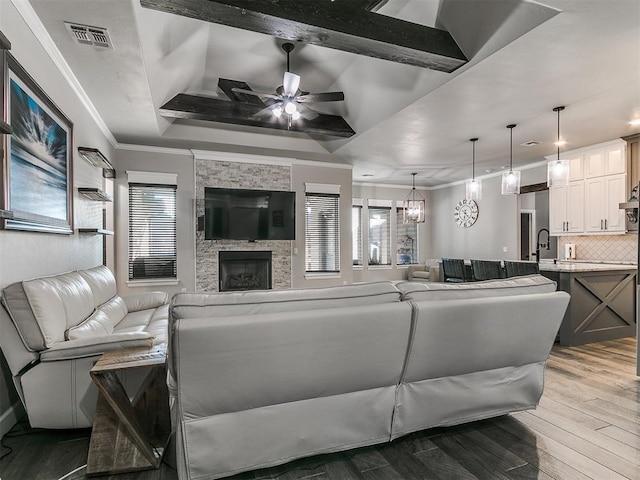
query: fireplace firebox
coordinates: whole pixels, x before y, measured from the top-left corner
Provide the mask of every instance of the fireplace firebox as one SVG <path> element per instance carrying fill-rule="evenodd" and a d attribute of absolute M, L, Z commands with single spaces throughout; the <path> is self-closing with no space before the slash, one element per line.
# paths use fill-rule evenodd
<path fill-rule="evenodd" d="M 268 289 L 272 288 L 272 251 L 219 251 L 219 292 L 230 291 L 255 290 Z"/>

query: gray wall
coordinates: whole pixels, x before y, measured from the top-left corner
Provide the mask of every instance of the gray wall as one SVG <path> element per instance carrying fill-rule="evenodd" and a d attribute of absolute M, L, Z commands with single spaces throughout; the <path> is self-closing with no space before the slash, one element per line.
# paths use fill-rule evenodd
<path fill-rule="evenodd" d="M 456 204 L 465 197 L 465 185 L 462 184 L 431 190 L 432 220 L 432 243 L 429 249 L 429 258 L 451 257 L 460 258 L 502 259 L 515 260 L 519 258 L 520 233 L 520 200 L 518 195 L 501 195 L 501 176 L 483 178 L 483 198 L 477 201 L 479 209 L 478 219 L 474 225 L 468 228 L 459 227 L 453 220 L 453 214 Z M 546 181 L 546 166 L 540 166 L 522 171 L 522 186 Z"/>
<path fill-rule="evenodd" d="M 77 193 L 77 186 L 99 187 L 109 190 L 110 186 L 104 182 L 100 170 L 91 166 L 77 155 L 76 146 L 96 147 L 110 159 L 115 157 L 114 149 L 85 109 L 60 72 L 53 63 L 11 2 L 0 1 L 0 29 L 12 44 L 11 53 L 73 123 L 73 159 L 74 227 L 86 226 L 101 219 L 102 204 L 92 203 Z M 16 281 L 39 276 L 59 273 L 70 270 L 91 267 L 102 263 L 102 236 L 62 235 L 0 230 L 0 288 Z M 0 369 L 0 420 L 8 412 L 18 399 L 5 364 Z"/>
<path fill-rule="evenodd" d="M 195 215 L 194 165 L 192 153 L 188 150 L 174 150 L 149 147 L 144 149 L 132 147 L 117 149 L 115 165 L 117 171 L 115 200 L 116 204 L 116 275 L 119 293 L 123 296 L 157 290 L 161 290 L 171 294 L 183 291 L 195 291 Z M 127 171 L 137 171 L 167 173 L 177 174 L 177 217 L 176 221 L 178 254 L 177 263 L 178 284 L 128 284 L 128 190 Z"/>
<path fill-rule="evenodd" d="M 365 209 L 369 200 L 389 200 L 394 201 L 392 210 L 398 207 L 402 207 L 402 203 L 412 187 L 392 187 L 380 185 L 362 184 L 353 184 L 353 198 L 362 199 L 363 203 L 363 216 L 365 220 L 362 233 L 365 249 L 368 242 L 368 232 L 366 220 L 367 214 Z M 394 265 L 390 267 L 369 267 L 365 264 L 362 268 L 354 267 L 353 277 L 355 282 L 379 281 L 384 280 L 407 280 L 407 266 L 398 266 Z M 418 224 L 418 263 L 424 264 L 429 257 L 430 250 L 432 226 L 432 220 L 431 212 L 433 208 L 430 192 L 418 188 L 420 194 L 426 198 L 426 214 L 425 223 Z M 395 231 L 392 231 L 391 243 L 393 248 L 396 244 Z M 395 263 L 395 255 L 391 255 Z"/>

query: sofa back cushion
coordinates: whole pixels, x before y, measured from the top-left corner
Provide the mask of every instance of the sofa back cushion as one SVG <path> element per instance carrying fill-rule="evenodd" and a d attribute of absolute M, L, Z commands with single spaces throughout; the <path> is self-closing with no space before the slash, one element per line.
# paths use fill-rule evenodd
<path fill-rule="evenodd" d="M 77 272 L 83 277 L 90 287 L 94 297 L 94 307 L 97 307 L 111 299 L 117 295 L 116 281 L 114 276 L 110 269 L 103 265 Z"/>
<path fill-rule="evenodd" d="M 257 291 L 227 292 L 212 294 L 178 294 L 174 296 L 170 309 L 170 314 L 173 319 L 186 318 L 218 317 L 320 309 L 356 306 L 397 302 L 401 301 L 401 293 L 392 282 L 372 282 L 374 283 L 357 284 L 334 287 Z"/>
<path fill-rule="evenodd" d="M 452 284 L 454 283 L 424 283 L 404 282 L 397 285 L 398 289 L 403 292 L 403 300 L 417 301 L 428 300 L 439 300 L 519 295 L 541 293 L 548 293 L 556 291 L 556 282 L 538 274 L 516 277 L 506 279 Z"/>
<path fill-rule="evenodd" d="M 77 272 L 69 272 L 63 274 L 19 282 L 10 285 L 3 290 L 2 300 L 27 348 L 33 351 L 40 351 L 65 340 L 65 332 L 70 328 L 84 321 L 94 311 L 94 298 L 90 287 L 86 280 Z"/>

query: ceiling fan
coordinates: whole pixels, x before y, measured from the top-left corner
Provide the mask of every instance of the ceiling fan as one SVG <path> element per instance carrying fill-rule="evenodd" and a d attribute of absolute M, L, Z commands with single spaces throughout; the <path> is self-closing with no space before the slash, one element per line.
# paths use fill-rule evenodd
<path fill-rule="evenodd" d="M 279 118 L 286 113 L 289 124 L 293 121 L 303 118 L 307 120 L 312 120 L 320 114 L 308 107 L 307 104 L 321 102 L 343 101 L 345 97 L 343 92 L 312 93 L 301 91 L 299 88 L 301 77 L 294 73 L 290 72 L 290 54 L 294 47 L 292 43 L 283 43 L 281 47 L 286 53 L 287 57 L 287 69 L 284 73 L 283 80 L 283 84 L 276 89 L 275 93 L 269 93 L 261 92 L 235 87 L 231 89 L 234 93 L 251 95 L 259 97 L 263 100 L 267 107 L 256 113 L 255 117 L 272 115 Z"/>

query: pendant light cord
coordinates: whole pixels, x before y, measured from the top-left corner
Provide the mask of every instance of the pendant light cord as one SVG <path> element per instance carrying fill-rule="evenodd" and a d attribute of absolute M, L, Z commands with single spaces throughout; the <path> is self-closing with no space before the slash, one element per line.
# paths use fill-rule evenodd
<path fill-rule="evenodd" d="M 475 142 L 479 141 L 478 140 L 478 138 L 473 138 L 469 140 L 471 141 L 473 146 L 472 153 L 472 180 L 475 180 Z"/>
<path fill-rule="evenodd" d="M 513 150 L 513 128 L 515 128 L 517 124 L 511 124 L 506 127 L 510 129 L 510 160 L 509 173 L 513 172 L 512 166 Z"/>
<path fill-rule="evenodd" d="M 556 144 L 557 148 L 557 161 L 560 161 L 560 112 L 566 108 L 563 106 L 559 106 L 552 109 L 557 112 L 557 140 Z"/>

